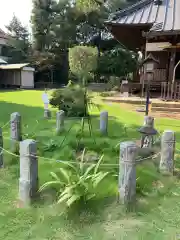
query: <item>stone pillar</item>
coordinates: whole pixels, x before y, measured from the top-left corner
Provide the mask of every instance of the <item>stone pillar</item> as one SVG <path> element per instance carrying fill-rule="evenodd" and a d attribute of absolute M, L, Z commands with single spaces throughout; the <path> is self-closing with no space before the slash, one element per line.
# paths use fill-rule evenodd
<path fill-rule="evenodd" d="M 11 126 L 10 132 L 11 136 L 11 146 L 12 152 L 16 152 L 17 151 L 19 147 L 19 143 L 22 139 L 21 130 L 21 115 L 19 113 L 15 112 L 16 113 L 12 113 L 11 116 L 10 122 Z"/>
<path fill-rule="evenodd" d="M 4 165 L 3 152 L 3 137 L 2 130 L 0 127 L 0 167 L 1 169 Z"/>
<path fill-rule="evenodd" d="M 142 142 L 141 147 L 144 148 L 151 148 L 153 144 L 153 136 L 151 135 L 152 136 L 148 135 L 144 135 L 142 138 Z M 151 127 L 149 128 L 154 128 L 154 118 L 150 116 L 145 116 L 144 121 L 144 126 Z"/>
<path fill-rule="evenodd" d="M 108 128 L 108 112 L 106 111 L 104 111 L 100 113 L 100 132 L 103 134 L 107 134 Z"/>
<path fill-rule="evenodd" d="M 65 113 L 62 109 L 61 111 L 57 112 L 56 117 L 56 130 L 57 134 L 58 134 L 64 130 L 64 123 Z"/>
<path fill-rule="evenodd" d="M 135 203 L 136 193 L 136 157 L 138 148 L 134 142 L 122 142 L 120 145 L 120 160 L 119 185 L 120 202 L 126 205 L 127 205 L 131 203 Z"/>
<path fill-rule="evenodd" d="M 51 117 L 51 111 L 48 109 L 44 109 L 44 118 L 46 119 L 50 119 Z"/>
<path fill-rule="evenodd" d="M 37 153 L 37 149 L 36 142 L 33 140 L 28 139 L 21 142 L 20 143 L 20 170 L 19 189 L 19 199 L 22 205 L 24 206 L 28 206 L 31 202 L 37 195 L 38 189 L 38 166 Z"/>
<path fill-rule="evenodd" d="M 174 170 L 174 161 L 175 143 L 175 133 L 173 131 L 169 130 L 168 130 L 163 133 L 161 141 L 161 153 L 160 168 L 159 166 L 160 170 L 161 173 L 166 175 L 167 174 L 173 174 Z"/>

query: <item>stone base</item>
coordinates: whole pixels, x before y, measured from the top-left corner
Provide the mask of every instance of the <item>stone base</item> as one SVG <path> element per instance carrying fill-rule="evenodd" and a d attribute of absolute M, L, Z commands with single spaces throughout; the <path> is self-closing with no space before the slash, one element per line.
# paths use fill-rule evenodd
<path fill-rule="evenodd" d="M 31 202 L 31 190 L 30 181 L 27 181 L 20 178 L 19 181 L 19 201 L 21 201 L 22 205 L 25 206 L 29 206 Z"/>
<path fill-rule="evenodd" d="M 47 110 L 44 110 L 44 118 L 49 119 L 51 118 L 51 111 L 49 109 L 45 109 Z"/>

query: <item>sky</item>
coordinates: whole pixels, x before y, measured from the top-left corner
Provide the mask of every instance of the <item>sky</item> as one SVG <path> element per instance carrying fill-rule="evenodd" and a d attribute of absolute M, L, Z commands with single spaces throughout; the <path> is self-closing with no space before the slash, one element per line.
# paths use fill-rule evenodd
<path fill-rule="evenodd" d="M 8 25 L 8 24 L 12 18 L 13 14 L 15 14 L 20 20 L 23 24 L 24 25 L 30 27 L 30 20 L 32 5 L 32 0 L 0 0 L 0 28 L 4 30 L 5 30 L 5 26 Z"/>

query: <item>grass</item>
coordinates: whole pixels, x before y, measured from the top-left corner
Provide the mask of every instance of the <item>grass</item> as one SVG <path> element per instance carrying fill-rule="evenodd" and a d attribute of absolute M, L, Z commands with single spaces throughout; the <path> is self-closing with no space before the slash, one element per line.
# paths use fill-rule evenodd
<path fill-rule="evenodd" d="M 87 209 L 81 212 L 64 215 L 61 214 L 62 210 L 59 206 L 53 204 L 50 195 L 44 197 L 41 203 L 37 203 L 30 208 L 26 209 L 17 208 L 19 168 L 19 157 L 13 157 L 9 154 L 5 152 L 5 168 L 0 170 L 0 239 L 11 240 L 11 239 L 26 240 L 78 240 L 96 240 L 101 239 L 105 240 L 120 239 L 144 239 L 148 240 L 157 239 L 178 239 L 180 221 L 180 184 L 177 177 L 161 177 L 152 163 L 147 162 L 137 167 L 137 173 L 140 180 L 138 182 L 140 189 L 144 191 L 145 196 L 139 195 L 136 211 L 129 213 L 125 213 L 120 205 L 115 201 L 105 201 L 97 206 L 98 208 L 96 213 Z M 41 184 L 49 179 L 49 172 L 58 168 L 59 164 L 56 160 L 72 160 L 75 158 L 74 153 L 77 146 L 81 122 L 78 120 L 75 121 L 67 120 L 65 124 L 66 130 L 61 136 L 56 136 L 55 131 L 55 110 L 52 119 L 48 121 L 43 119 L 43 105 L 41 101 L 41 91 L 0 92 L 0 126 L 4 126 L 9 121 L 11 113 L 17 111 L 22 115 L 23 134 L 23 138 L 35 138 L 38 142 L 38 155 L 44 158 L 39 158 L 39 178 Z M 112 163 L 117 165 L 110 168 L 116 173 L 118 173 L 118 163 L 119 150 L 118 143 L 122 141 L 141 138 L 136 129 L 143 124 L 143 118 L 135 112 L 124 110 L 118 104 L 102 105 L 102 109 L 108 110 L 110 116 L 108 137 L 106 136 L 102 137 L 99 133 L 99 121 L 96 117 L 92 119 L 93 125 L 93 135 L 95 138 L 95 143 L 89 133 L 87 124 L 86 122 L 84 136 L 81 142 L 81 148 L 86 147 L 92 152 L 105 155 L 104 160 L 105 163 Z M 171 129 L 177 132 L 177 149 L 180 148 L 180 128 L 179 121 L 167 119 L 156 119 L 156 128 L 161 132 L 166 129 Z M 10 150 L 9 128 L 9 124 L 3 128 L 4 142 L 5 149 Z M 176 158 L 176 167 L 180 167 L 178 152 Z M 92 109 L 92 114 L 99 115 L 98 109 Z M 70 127 L 72 127 L 66 139 L 65 137 Z M 99 98 L 94 100 L 99 102 Z"/>

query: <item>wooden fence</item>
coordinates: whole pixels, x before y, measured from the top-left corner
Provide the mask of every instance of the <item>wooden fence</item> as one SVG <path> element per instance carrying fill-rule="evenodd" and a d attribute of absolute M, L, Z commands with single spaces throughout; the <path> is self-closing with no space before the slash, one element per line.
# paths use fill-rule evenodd
<path fill-rule="evenodd" d="M 176 100 L 174 101 L 180 100 L 180 83 L 177 82 L 173 83 L 162 82 L 161 85 L 161 99 L 164 100 Z"/>

